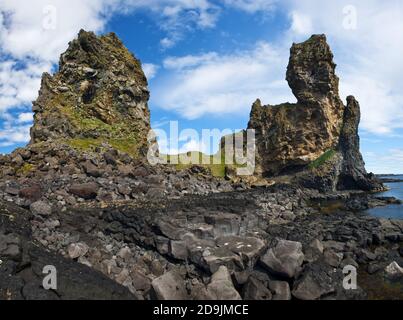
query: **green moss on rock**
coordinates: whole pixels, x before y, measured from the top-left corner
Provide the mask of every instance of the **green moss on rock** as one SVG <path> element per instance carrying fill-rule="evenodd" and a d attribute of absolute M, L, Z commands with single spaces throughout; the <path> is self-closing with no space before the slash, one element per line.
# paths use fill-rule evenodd
<path fill-rule="evenodd" d="M 320 167 L 335 156 L 336 152 L 335 150 L 331 149 L 327 151 L 314 161 L 309 164 L 309 168 L 312 169 Z"/>
<path fill-rule="evenodd" d="M 32 164 L 26 162 L 15 172 L 18 174 L 26 175 L 31 172 L 35 169 L 35 166 Z"/>

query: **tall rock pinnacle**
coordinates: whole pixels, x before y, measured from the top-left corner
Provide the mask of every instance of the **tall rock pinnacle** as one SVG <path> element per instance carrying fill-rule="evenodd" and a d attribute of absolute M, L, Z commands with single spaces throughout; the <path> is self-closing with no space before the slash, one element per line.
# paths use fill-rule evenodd
<path fill-rule="evenodd" d="M 358 127 L 360 119 L 359 103 L 353 98 L 349 97 L 347 108 L 339 97 L 339 79 L 335 73 L 336 65 L 333 61 L 333 55 L 324 35 L 315 35 L 306 41 L 292 46 L 286 78 L 297 100 L 296 104 L 286 103 L 274 106 L 262 106 L 259 99 L 253 104 L 248 128 L 256 130 L 256 136 L 258 172 L 267 176 L 273 176 L 289 174 L 307 173 L 302 179 L 307 185 L 326 190 L 343 189 L 362 189 L 369 190 L 382 187 L 372 177 L 367 175 L 359 148 Z"/>
<path fill-rule="evenodd" d="M 147 144 L 146 137 L 150 127 L 150 116 L 148 106 L 149 92 L 147 86 L 147 80 L 141 68 L 141 64 L 124 46 L 114 33 L 98 37 L 94 33 L 81 30 L 78 34 L 78 38 L 70 42 L 67 51 L 61 55 L 58 72 L 52 76 L 44 73 L 38 99 L 33 103 L 34 119 L 34 125 L 31 131 L 31 144 L 46 141 L 60 141 L 75 147 L 90 147 L 108 144 L 116 149 L 124 151 L 134 156 L 145 154 Z"/>

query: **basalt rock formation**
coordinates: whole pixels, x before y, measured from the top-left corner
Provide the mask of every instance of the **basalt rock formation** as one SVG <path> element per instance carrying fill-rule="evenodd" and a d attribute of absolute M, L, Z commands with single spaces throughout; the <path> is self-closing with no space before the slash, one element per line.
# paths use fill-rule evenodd
<path fill-rule="evenodd" d="M 82 148 L 97 147 L 107 144 L 116 149 L 124 151 L 135 157 L 145 155 L 147 148 L 146 136 L 150 128 L 150 114 L 147 104 L 149 97 L 146 78 L 142 70 L 140 62 L 124 46 L 114 33 L 98 37 L 94 33 L 81 30 L 78 34 L 78 38 L 70 42 L 67 51 L 61 55 L 58 72 L 52 76 L 46 72 L 43 76 L 38 99 L 33 103 L 34 119 L 34 125 L 31 131 L 31 144 L 47 141 L 55 141 Z"/>
<path fill-rule="evenodd" d="M 339 142 L 339 148 L 344 160 L 342 164 L 341 170 L 338 182 L 338 187 L 341 189 L 353 189 L 357 188 L 365 190 L 371 190 L 376 184 L 374 177 L 366 173 L 364 160 L 359 150 L 360 140 L 359 142 L 358 128 L 360 120 L 360 107 L 358 102 L 352 95 L 347 98 L 347 105 L 344 112 L 344 120 Z"/>
<path fill-rule="evenodd" d="M 258 168 L 257 172 L 266 176 L 274 176 L 290 174 L 296 175 L 296 180 L 306 186 L 312 187 L 325 191 L 340 189 L 353 189 L 372 190 L 382 188 L 381 184 L 374 179 L 373 175 L 368 175 L 359 149 L 358 127 L 360 119 L 360 110 L 358 102 L 350 96 L 346 107 L 339 96 L 339 79 L 335 72 L 336 65 L 333 61 L 333 55 L 324 35 L 314 35 L 309 40 L 292 46 L 290 59 L 286 78 L 297 100 L 296 104 L 287 103 L 274 106 L 268 105 L 263 107 L 259 99 L 253 104 L 248 129 L 256 129 L 257 160 Z"/>

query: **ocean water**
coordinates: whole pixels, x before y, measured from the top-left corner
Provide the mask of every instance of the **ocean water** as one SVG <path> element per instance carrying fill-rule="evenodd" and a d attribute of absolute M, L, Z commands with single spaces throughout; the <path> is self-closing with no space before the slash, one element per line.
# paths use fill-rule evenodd
<path fill-rule="evenodd" d="M 371 215 L 384 218 L 403 219 L 403 205 L 390 205 L 384 207 L 374 208 L 366 211 Z M 384 183 L 390 190 L 385 192 L 379 193 L 380 196 L 390 197 L 394 197 L 398 199 L 403 200 L 403 182 L 399 182 L 395 183 Z M 384 178 L 403 179 L 403 175 L 398 175 L 400 176 L 386 177 Z"/>

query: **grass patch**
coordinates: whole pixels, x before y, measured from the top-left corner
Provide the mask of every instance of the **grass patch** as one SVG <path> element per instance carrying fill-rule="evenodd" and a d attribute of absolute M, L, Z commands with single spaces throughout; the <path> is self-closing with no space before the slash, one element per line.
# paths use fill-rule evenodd
<path fill-rule="evenodd" d="M 197 151 L 193 151 L 185 154 L 171 155 L 160 155 L 168 162 L 166 163 L 175 165 L 177 170 L 183 170 L 191 167 L 194 165 L 199 165 L 202 167 L 208 168 L 213 176 L 218 177 L 225 177 L 225 160 L 222 155 L 220 160 L 217 155 L 207 155 Z M 186 161 L 184 164 L 183 160 L 190 160 L 190 162 Z"/>
<path fill-rule="evenodd" d="M 183 170 L 191 167 L 194 165 L 198 165 L 206 168 L 210 170 L 211 174 L 215 177 L 225 177 L 227 167 L 231 167 L 236 168 L 244 167 L 247 165 L 237 165 L 239 164 L 226 165 L 225 161 L 225 157 L 224 153 L 212 155 L 207 155 L 201 152 L 195 151 L 184 154 L 172 155 L 168 155 L 164 154 L 160 156 L 169 164 L 175 165 L 176 170 Z M 181 161 L 181 157 L 186 157 L 192 161 L 184 163 Z"/>
<path fill-rule="evenodd" d="M 135 158 L 138 154 L 138 150 L 136 145 L 136 141 L 133 139 L 106 139 L 102 137 L 97 139 L 91 138 L 77 138 L 65 140 L 66 144 L 79 151 L 95 151 L 96 147 L 102 148 L 106 144 L 121 152 L 126 153 Z"/>
<path fill-rule="evenodd" d="M 22 167 L 20 167 L 17 171 L 16 170 L 17 174 L 21 174 L 25 175 L 33 171 L 34 171 L 35 167 L 33 164 L 28 163 L 24 163 Z"/>
<path fill-rule="evenodd" d="M 336 152 L 335 150 L 331 149 L 327 151 L 318 158 L 309 164 L 309 168 L 312 169 L 313 169 L 317 168 L 321 166 L 329 160 L 335 156 Z"/>
<path fill-rule="evenodd" d="M 197 151 L 190 152 L 176 155 L 172 155 L 162 154 L 161 156 L 168 164 L 175 165 L 176 170 L 183 170 L 192 167 L 193 165 L 197 165 L 203 167 L 208 168 L 213 176 L 218 177 L 225 177 L 225 165 L 223 161 L 218 164 L 214 164 L 214 160 L 217 159 L 217 155 L 207 155 Z M 184 159 L 187 162 L 183 162 Z"/>
<path fill-rule="evenodd" d="M 138 154 L 138 150 L 135 138 L 130 138 L 128 139 L 109 139 L 108 142 L 115 149 L 128 154 L 132 156 L 132 157 L 136 157 Z"/>
<path fill-rule="evenodd" d="M 76 138 L 72 139 L 66 140 L 66 143 L 70 146 L 80 151 L 92 151 L 97 147 L 101 146 L 102 142 L 102 141 L 98 139 L 84 138 Z"/>

